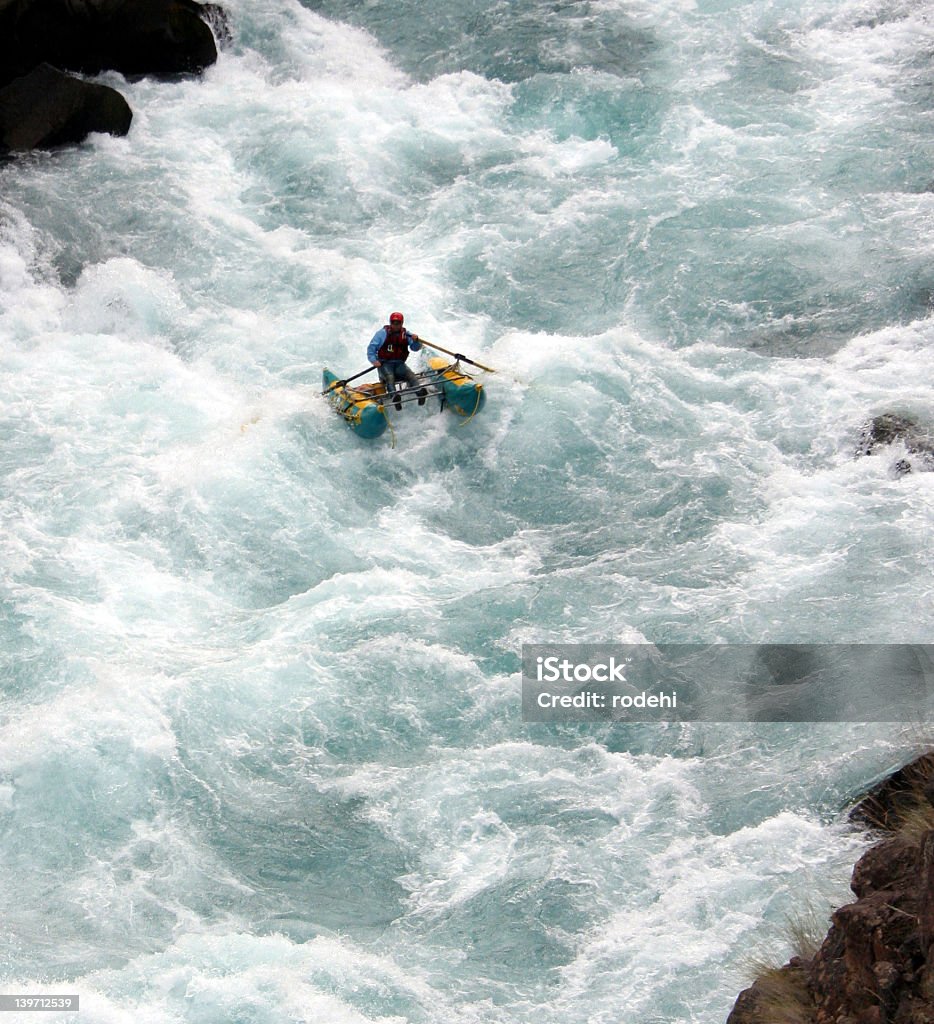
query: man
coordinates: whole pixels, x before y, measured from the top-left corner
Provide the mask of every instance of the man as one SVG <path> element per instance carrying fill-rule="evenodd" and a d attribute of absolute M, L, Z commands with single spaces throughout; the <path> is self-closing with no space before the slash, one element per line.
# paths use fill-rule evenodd
<path fill-rule="evenodd" d="M 395 383 L 400 380 L 410 386 L 418 386 L 419 380 L 412 370 L 406 366 L 409 350 L 418 351 L 422 344 L 418 336 L 403 328 L 404 318 L 402 312 L 392 312 L 389 318 L 389 323 L 374 334 L 367 350 L 367 357 L 370 363 L 378 368 L 379 377 L 385 388 L 387 395 L 392 395 L 394 404 L 397 410 L 401 408 L 401 398 L 395 391 Z M 417 393 L 419 406 L 424 404 L 427 392 L 421 387 Z"/>

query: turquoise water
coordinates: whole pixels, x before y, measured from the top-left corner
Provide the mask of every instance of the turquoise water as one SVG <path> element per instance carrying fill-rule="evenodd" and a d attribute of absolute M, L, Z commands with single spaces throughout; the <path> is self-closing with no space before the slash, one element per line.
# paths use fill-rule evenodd
<path fill-rule="evenodd" d="M 932 422 L 933 25 L 920 2 L 396 3 L 230 2 L 233 41 L 201 81 L 113 83 L 136 111 L 131 133 L 0 167 L 0 637 L 0 992 L 77 992 L 82 1024 L 121 1022 L 722 1022 L 757 957 L 788 958 L 787 915 L 846 902 L 850 868 L 864 841 L 844 828 L 846 802 L 926 740 L 924 724 L 545 726 L 520 721 L 519 654 L 522 643 L 925 643 L 933 636 L 931 474 L 896 475 L 899 450 L 854 459 L 864 422 L 885 410 Z M 362 368 L 369 336 L 398 307 L 417 333 L 493 366 L 486 409 L 466 426 L 425 406 L 397 418 L 394 443 L 358 441 L 317 396 L 322 365 L 346 375 Z"/>

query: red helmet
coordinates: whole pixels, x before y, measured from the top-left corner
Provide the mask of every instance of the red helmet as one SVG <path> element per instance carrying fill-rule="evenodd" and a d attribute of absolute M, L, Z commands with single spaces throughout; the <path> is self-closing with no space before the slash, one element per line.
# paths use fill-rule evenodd
<path fill-rule="evenodd" d="M 404 315 L 400 312 L 393 312 L 390 314 L 389 321 L 391 323 L 402 323 L 404 320 Z"/>

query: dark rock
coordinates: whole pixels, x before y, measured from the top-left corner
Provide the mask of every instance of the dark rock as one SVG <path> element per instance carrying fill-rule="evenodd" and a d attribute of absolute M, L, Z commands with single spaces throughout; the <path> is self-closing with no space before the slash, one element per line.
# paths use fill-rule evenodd
<path fill-rule="evenodd" d="M 229 45 L 232 41 L 232 31 L 229 17 L 225 9 L 217 3 L 205 3 L 201 5 L 200 15 L 210 27 L 218 44 L 223 48 Z"/>
<path fill-rule="evenodd" d="M 874 417 L 864 434 L 864 451 L 868 454 L 875 450 L 880 446 L 890 444 L 909 436 L 918 429 L 917 423 L 912 419 L 895 414 L 887 413 Z"/>
<path fill-rule="evenodd" d="M 858 455 L 870 455 L 887 446 L 898 443 L 903 444 L 910 454 L 918 457 L 914 459 L 899 459 L 895 465 L 896 472 L 900 474 L 910 472 L 914 469 L 934 471 L 934 435 L 931 430 L 923 427 L 911 418 L 893 413 L 884 413 L 873 418 L 863 431 L 858 448 Z"/>
<path fill-rule="evenodd" d="M 113 90 L 63 77 L 53 83 L 48 70 L 41 71 L 51 91 L 44 96 L 32 75 L 41 64 L 89 75 L 112 69 L 129 77 L 198 74 L 218 58 L 214 35 L 229 40 L 230 28 L 226 13 L 217 3 L 201 4 L 193 0 L 0 0 L 0 88 L 3 92 L 1 145 L 8 151 L 54 146 L 79 141 L 93 130 L 125 135 L 132 116 L 126 103 Z"/>
<path fill-rule="evenodd" d="M 919 843 L 921 887 L 921 896 L 918 916 L 919 920 L 919 938 L 923 954 L 926 959 L 934 941 L 934 829 L 925 832 Z"/>
<path fill-rule="evenodd" d="M 47 64 L 41 64 L 27 74 L 0 88 L 0 153 L 50 148 L 83 140 L 89 133 L 96 132 L 124 135 L 128 132 L 133 115 L 124 97 L 116 90 L 68 75 Z"/>
<path fill-rule="evenodd" d="M 198 73 L 217 60 L 217 52 L 212 31 L 202 16 L 202 6 L 192 0 L 0 0 L 0 66 L 6 79 L 22 75 L 38 63 L 47 62 L 67 70 L 93 74 L 106 70 L 115 70 L 129 76 Z"/>
<path fill-rule="evenodd" d="M 927 753 L 892 773 L 869 790 L 851 810 L 849 817 L 852 822 L 862 826 L 894 833 L 898 829 L 906 814 L 926 805 L 934 808 L 934 801 L 930 796 L 934 782 L 934 753 Z"/>
<path fill-rule="evenodd" d="M 809 1019 L 814 1011 L 813 1001 L 808 988 L 806 976 L 800 967 L 789 964 L 756 980 L 753 985 L 740 994 L 727 1020 L 727 1024 L 765 1024 L 769 1022 L 782 1020 L 793 1021 Z"/>
<path fill-rule="evenodd" d="M 779 1019 L 824 1024 L 934 1024 L 934 962 L 928 963 L 928 954 L 934 942 L 934 807 L 930 800 L 934 770 L 934 753 L 929 752 L 885 779 L 856 805 L 850 819 L 889 835 L 867 851 L 855 866 L 851 886 L 858 900 L 835 911 L 825 940 L 810 961 L 795 956 L 786 967 L 769 971 L 738 997 L 728 1024 L 768 1024 Z"/>
<path fill-rule="evenodd" d="M 753 1024 L 762 1018 L 764 1012 L 761 1006 L 761 998 L 760 989 L 755 982 L 754 984 L 740 993 L 727 1019 L 727 1024 Z"/>
<path fill-rule="evenodd" d="M 862 856 L 854 868 L 851 880 L 851 889 L 859 899 L 867 898 L 874 893 L 891 888 L 893 881 L 900 883 L 917 876 L 920 862 L 917 844 L 907 838 L 895 837 L 876 844 Z"/>
<path fill-rule="evenodd" d="M 918 906 L 918 876 L 904 886 L 880 891 L 837 910 L 832 917 L 833 927 L 839 931 L 842 941 L 840 958 L 844 971 L 842 984 L 838 982 L 831 988 L 815 987 L 815 999 L 832 1017 L 844 1012 L 861 1016 L 876 1006 L 897 1004 L 903 993 L 896 981 L 912 971 L 920 953 L 916 913 Z M 886 984 L 880 984 L 880 973 Z M 877 971 L 879 964 L 886 966 Z"/>
<path fill-rule="evenodd" d="M 880 988 L 884 990 L 890 988 L 897 982 L 901 975 L 897 967 L 887 961 L 880 961 L 873 965 L 873 974 L 875 974 Z"/>

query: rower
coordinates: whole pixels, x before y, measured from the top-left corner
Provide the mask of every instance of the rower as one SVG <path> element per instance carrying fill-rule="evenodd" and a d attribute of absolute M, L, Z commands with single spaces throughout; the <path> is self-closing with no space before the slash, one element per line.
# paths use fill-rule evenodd
<path fill-rule="evenodd" d="M 376 367 L 387 396 L 392 396 L 396 410 L 401 409 L 401 397 L 395 390 L 396 381 L 402 381 L 410 387 L 417 387 L 420 383 L 416 375 L 405 363 L 410 351 L 418 351 L 421 347 L 421 342 L 417 335 L 404 328 L 404 317 L 402 312 L 391 312 L 388 323 L 375 333 L 367 349 L 367 358 L 372 365 Z M 418 405 L 424 405 L 427 394 L 426 388 L 422 387 L 417 391 Z"/>

